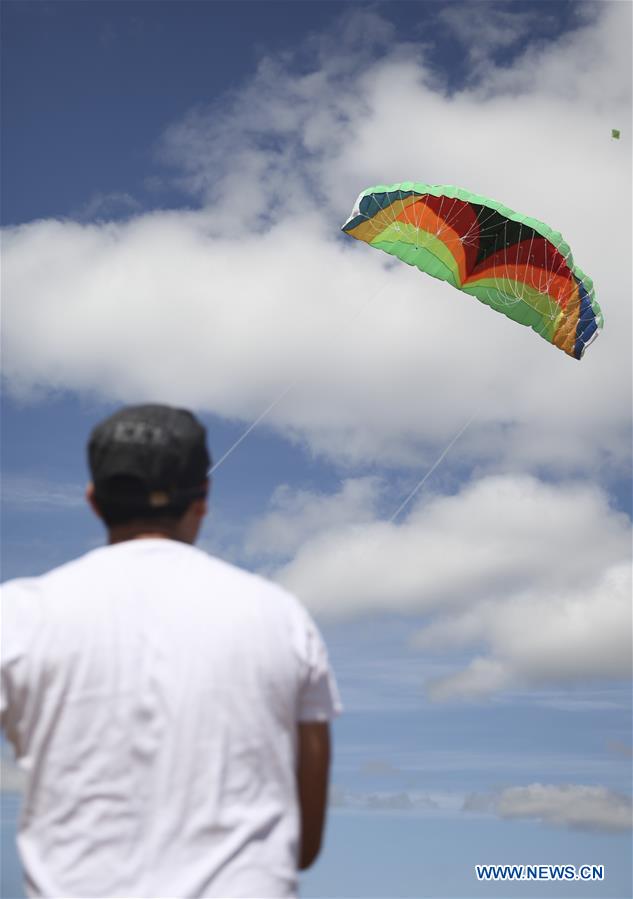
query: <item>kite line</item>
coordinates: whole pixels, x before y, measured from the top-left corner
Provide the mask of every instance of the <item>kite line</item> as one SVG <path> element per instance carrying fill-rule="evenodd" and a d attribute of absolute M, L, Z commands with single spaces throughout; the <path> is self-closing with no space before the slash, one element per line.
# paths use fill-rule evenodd
<path fill-rule="evenodd" d="M 212 475 L 231 455 L 234 451 L 249 435 L 289 393 L 304 381 L 306 377 L 302 376 L 289 383 L 250 424 L 246 429 L 220 458 L 218 461 L 213 464 L 209 470 L 208 475 Z M 352 324 L 366 311 L 369 306 L 388 285 L 386 281 L 352 314 L 348 321 L 343 323 L 343 327 L 347 324 Z"/>
<path fill-rule="evenodd" d="M 214 473 L 232 453 L 248 436 L 257 426 L 285 397 L 298 383 L 295 381 L 288 385 L 284 389 L 258 416 L 232 445 L 221 457 L 218 461 L 213 464 L 208 473 L 210 475 Z"/>
<path fill-rule="evenodd" d="M 428 479 L 439 466 L 452 447 L 460 438 L 479 414 L 479 408 L 453 437 L 434 463 L 399 506 L 389 519 L 389 523 L 392 523 L 406 507 L 424 485 Z"/>

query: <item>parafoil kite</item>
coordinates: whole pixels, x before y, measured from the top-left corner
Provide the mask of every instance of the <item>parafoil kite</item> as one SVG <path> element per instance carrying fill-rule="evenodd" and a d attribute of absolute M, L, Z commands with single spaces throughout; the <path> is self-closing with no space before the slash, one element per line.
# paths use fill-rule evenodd
<path fill-rule="evenodd" d="M 575 264 L 569 247 L 560 234 L 541 222 L 515 212 L 497 202 L 453 186 L 404 182 L 388 186 L 376 186 L 362 192 L 349 219 L 341 230 L 388 253 L 434 277 L 447 282 L 517 322 L 531 327 L 541 336 L 575 358 L 580 360 L 586 347 L 594 340 L 603 324 L 602 314 L 594 296 L 593 283 Z"/>

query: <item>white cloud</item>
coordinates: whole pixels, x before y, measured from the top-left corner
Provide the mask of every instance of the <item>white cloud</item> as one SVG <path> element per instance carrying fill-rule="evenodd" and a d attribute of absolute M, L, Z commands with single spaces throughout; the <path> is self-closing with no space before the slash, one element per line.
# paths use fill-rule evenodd
<path fill-rule="evenodd" d="M 9 475 L 2 478 L 2 502 L 7 505 L 24 507 L 33 506 L 49 506 L 71 508 L 82 508 L 86 506 L 86 500 L 84 494 L 84 488 L 74 483 L 60 484 L 33 477 Z"/>
<path fill-rule="evenodd" d="M 532 48 L 508 68 L 479 64 L 474 85 L 448 96 L 419 46 L 398 41 L 390 24 L 366 10 L 355 10 L 339 23 L 336 42 L 316 36 L 294 54 L 264 59 L 250 83 L 208 109 L 197 108 L 168 130 L 164 149 L 203 208 L 195 212 L 152 212 L 115 225 L 41 221 L 6 230 L 3 284 L 4 372 L 11 390 L 29 395 L 36 387 L 96 392 L 117 400 L 163 399 L 249 422 L 291 383 L 296 386 L 266 420 L 286 436 L 307 441 L 312 450 L 351 463 L 427 464 L 477 408 L 480 415 L 450 458 L 520 469 L 546 465 L 565 471 L 623 470 L 630 453 L 630 181 L 628 4 L 607 4 L 585 26 L 552 43 Z M 606 316 L 605 333 L 580 364 L 450 288 L 337 235 L 358 191 L 370 184 L 407 178 L 458 184 L 499 199 L 562 230 L 574 248 L 577 262 L 593 276 Z M 498 46 L 507 30 L 524 33 L 525 23 L 502 14 L 489 41 Z M 621 125 L 624 139 L 611 143 L 610 128 Z"/>
<path fill-rule="evenodd" d="M 604 787 L 572 784 L 559 786 L 536 783 L 523 787 L 511 787 L 491 795 L 475 794 L 467 798 L 463 808 L 468 811 L 491 811 L 503 818 L 533 818 L 547 824 L 585 830 L 612 831 L 624 831 L 632 828 L 632 814 L 631 797 L 611 791 Z"/>
<path fill-rule="evenodd" d="M 417 635 L 414 642 L 421 648 L 437 648 L 443 645 L 487 643 L 489 656 L 474 659 L 464 671 L 438 679 L 430 685 L 430 695 L 437 699 L 477 697 L 516 684 L 560 683 L 589 678 L 629 679 L 631 675 L 631 565 L 629 561 L 608 567 L 597 581 L 567 589 L 525 590 L 504 601 L 482 602 L 464 614 L 442 619 Z"/>
<path fill-rule="evenodd" d="M 446 25 L 454 38 L 461 43 L 477 73 L 481 77 L 486 73 L 477 69 L 478 62 L 483 67 L 489 65 L 491 57 L 495 51 L 515 47 L 520 43 L 524 45 L 534 40 L 535 36 L 545 36 L 555 28 L 555 20 L 543 6 L 526 11 L 506 10 L 500 4 L 484 3 L 480 2 L 480 9 L 486 11 L 474 17 L 468 3 L 455 2 L 441 7 L 437 19 Z"/>
<path fill-rule="evenodd" d="M 141 203 L 128 193 L 117 191 L 105 194 L 97 191 L 84 206 L 70 216 L 80 221 L 90 222 L 96 220 L 104 221 L 117 215 L 126 216 L 141 209 Z"/>
<path fill-rule="evenodd" d="M 481 85 L 482 91 L 491 94 L 502 91 L 517 97 L 523 97 L 529 92 L 542 95 L 553 94 L 566 104 L 582 104 L 588 112 L 600 116 L 611 113 L 622 113 L 628 124 L 630 120 L 631 80 L 626 68 L 630 71 L 631 51 L 631 8 L 618 8 L 619 4 L 588 4 L 577 4 L 575 12 L 580 27 L 561 36 L 557 42 L 556 54 L 541 40 L 531 45 L 511 67 L 500 67 L 487 73 L 486 83 Z M 587 65 L 588 59 L 595 54 L 598 47 L 605 48 Z"/>
<path fill-rule="evenodd" d="M 350 524 L 323 520 L 323 528 L 309 535 L 288 563 L 276 575 L 316 610 L 327 613 L 339 609 L 344 613 L 376 607 L 388 611 L 420 611 L 469 607 L 475 602 L 500 598 L 534 588 L 551 592 L 568 587 L 575 588 L 598 577 L 605 567 L 628 557 L 631 520 L 611 508 L 605 494 L 594 486 L 581 483 L 550 485 L 530 476 L 488 476 L 463 486 L 454 496 L 434 496 L 418 502 L 400 525 L 375 518 L 371 521 L 355 520 Z M 350 489 L 345 487 L 338 496 L 319 500 L 315 509 L 339 508 Z M 259 537 L 266 528 L 266 519 L 256 526 Z M 312 514 L 304 507 L 304 518 Z"/>
<path fill-rule="evenodd" d="M 431 811 L 446 810 L 440 806 L 452 807 L 447 803 L 438 801 L 438 798 L 423 793 L 408 791 L 397 791 L 363 792 L 348 790 L 334 784 L 330 790 L 329 799 L 330 806 L 336 808 L 345 808 L 378 812 L 385 812 L 394 811 L 398 812 Z"/>
<path fill-rule="evenodd" d="M 378 498 L 382 490 L 382 483 L 376 478 L 367 477 L 345 480 L 339 493 L 329 495 L 303 490 L 294 490 L 288 485 L 282 485 L 276 490 L 271 499 L 272 510 L 253 523 L 248 532 L 244 550 L 249 557 L 270 556 L 274 558 L 291 557 L 306 542 L 318 534 L 336 527 L 344 527 L 374 520 Z"/>
<path fill-rule="evenodd" d="M 263 555 L 291 558 L 272 573 L 320 615 L 342 617 L 374 612 L 434 615 L 410 640 L 420 651 L 479 652 L 463 670 L 444 673 L 428 684 L 432 699 L 473 698 L 510 688 L 557 683 L 567 684 L 588 678 L 628 678 L 631 664 L 631 520 L 611 507 L 603 490 L 581 482 L 549 484 L 528 476 L 487 476 L 462 486 L 455 495 L 422 497 L 400 524 L 380 519 L 380 509 L 385 507 L 386 486 L 375 479 L 345 482 L 337 494 L 319 497 L 285 488 L 275 499 L 276 509 L 252 525 L 246 544 Z"/>

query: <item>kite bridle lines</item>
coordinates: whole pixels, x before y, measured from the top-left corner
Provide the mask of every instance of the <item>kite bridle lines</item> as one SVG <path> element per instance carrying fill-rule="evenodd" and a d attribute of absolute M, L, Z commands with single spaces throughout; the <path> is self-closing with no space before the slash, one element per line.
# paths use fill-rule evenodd
<path fill-rule="evenodd" d="M 543 320 L 543 324 L 536 330 L 541 335 L 555 323 L 560 313 L 560 307 L 549 292 L 560 272 L 567 266 L 573 273 L 573 259 L 570 254 L 557 251 L 558 263 L 555 256 L 551 255 L 551 268 L 546 257 L 544 267 L 538 266 L 538 276 L 534 272 L 535 266 L 530 266 L 530 283 L 518 279 L 510 267 L 517 264 L 517 247 L 521 245 L 521 233 L 524 223 L 516 217 L 519 228 L 519 238 L 510 244 L 506 237 L 499 246 L 499 236 L 495 228 L 494 245 L 494 256 L 503 251 L 503 262 L 493 264 L 492 273 L 495 289 L 487 288 L 488 305 L 508 309 L 522 303 L 537 313 Z M 415 234 L 415 252 L 423 249 L 443 265 L 443 261 L 428 244 L 421 246 L 421 235 L 432 233 L 448 247 L 452 244 L 476 246 L 482 236 L 486 236 L 486 224 L 492 220 L 496 221 L 499 213 L 493 207 L 485 216 L 478 216 L 462 236 L 451 236 L 450 232 L 456 233 L 453 226 L 465 200 L 440 194 L 437 218 L 440 223 L 434 232 L 430 232 L 421 227 L 421 219 L 416 212 L 412 218 Z M 386 205 L 380 205 L 374 193 L 368 193 L 360 197 L 376 205 L 376 211 L 372 213 L 358 212 L 376 237 L 384 231 L 384 217 L 381 227 L 375 223 L 374 216 L 379 213 L 390 221 L 394 230 L 400 231 L 403 225 L 395 209 L 393 200 Z M 405 191 L 400 186 L 395 190 L 385 192 L 386 196 L 403 202 L 412 195 L 423 197 L 430 194 L 418 192 L 413 189 Z M 530 225 L 530 242 L 527 255 L 531 260 L 535 234 L 551 244 L 549 237 Z M 562 305 L 566 304 L 575 289 L 574 281 L 570 281 L 564 292 L 558 291 L 558 298 Z M 543 298 L 542 304 L 537 304 L 529 294 L 529 287 Z M 504 235 L 507 231 L 507 221 L 504 225 Z M 478 203 L 483 209 L 490 208 Z M 412 259 L 409 264 L 416 265 Z"/>

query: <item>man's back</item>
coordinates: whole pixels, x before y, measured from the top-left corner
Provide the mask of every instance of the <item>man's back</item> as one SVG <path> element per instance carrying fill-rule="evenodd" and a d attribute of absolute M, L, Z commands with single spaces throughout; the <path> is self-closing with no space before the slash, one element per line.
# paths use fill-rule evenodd
<path fill-rule="evenodd" d="M 32 896 L 292 896 L 295 890 L 299 828 L 295 775 L 296 722 L 329 719 L 339 704 L 322 643 L 308 615 L 292 597 L 279 588 L 172 539 L 133 539 L 100 549 L 41 578 L 15 581 L 5 586 L 4 621 L 3 702 L 9 703 L 5 727 L 29 776 L 19 842 Z"/>

